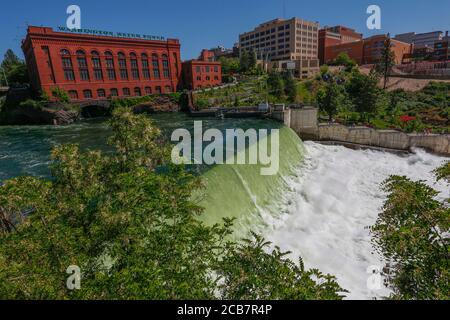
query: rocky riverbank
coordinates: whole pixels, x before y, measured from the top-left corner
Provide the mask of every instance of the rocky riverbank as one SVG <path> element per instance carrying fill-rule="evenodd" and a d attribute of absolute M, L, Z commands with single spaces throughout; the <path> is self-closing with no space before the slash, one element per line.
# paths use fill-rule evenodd
<path fill-rule="evenodd" d="M 171 113 L 181 111 L 180 95 L 176 94 L 166 95 L 146 97 L 133 97 L 108 101 L 104 100 L 100 101 L 84 101 L 79 104 L 71 103 L 43 102 L 29 99 L 21 102 L 17 99 L 4 101 L 3 108 L 0 108 L 0 125 L 64 125 L 71 124 L 83 118 L 92 118 L 109 116 L 114 108 L 119 107 L 128 107 L 138 114 L 146 113 L 150 114 L 161 113 Z"/>

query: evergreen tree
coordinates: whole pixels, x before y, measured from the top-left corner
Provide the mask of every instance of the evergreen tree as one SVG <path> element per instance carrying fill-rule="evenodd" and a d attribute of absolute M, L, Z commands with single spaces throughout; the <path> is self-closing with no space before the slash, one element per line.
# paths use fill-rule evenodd
<path fill-rule="evenodd" d="M 390 75 L 395 64 L 395 55 L 392 49 L 392 42 L 389 35 L 386 40 L 385 40 L 380 60 L 376 63 L 375 67 L 375 72 L 383 78 L 383 88 L 386 89 L 387 87 L 388 79 Z"/>
<path fill-rule="evenodd" d="M 284 90 L 285 94 L 288 98 L 289 102 L 290 102 L 294 103 L 297 99 L 298 92 L 297 89 L 297 82 L 294 78 L 290 72 L 287 72 L 285 76 L 284 83 Z"/>

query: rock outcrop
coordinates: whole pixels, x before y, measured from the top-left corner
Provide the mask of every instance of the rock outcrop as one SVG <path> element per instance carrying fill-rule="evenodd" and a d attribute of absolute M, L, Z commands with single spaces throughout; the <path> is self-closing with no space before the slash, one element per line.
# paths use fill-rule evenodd
<path fill-rule="evenodd" d="M 176 112 L 180 111 L 180 105 L 167 96 L 159 96 L 148 102 L 142 103 L 133 107 L 134 112 L 138 114 L 145 113 Z"/>
<path fill-rule="evenodd" d="M 71 124 L 79 119 L 79 113 L 75 111 L 57 110 L 48 109 L 44 108 L 40 109 L 37 109 L 30 106 L 20 106 L 10 110 L 9 110 L 4 120 L 9 125 L 60 125 Z"/>

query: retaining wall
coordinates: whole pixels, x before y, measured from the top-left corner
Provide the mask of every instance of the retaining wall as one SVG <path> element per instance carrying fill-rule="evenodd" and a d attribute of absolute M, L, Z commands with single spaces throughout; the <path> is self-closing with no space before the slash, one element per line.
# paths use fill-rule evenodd
<path fill-rule="evenodd" d="M 278 116 L 278 120 L 283 121 L 286 125 L 290 127 L 304 140 L 332 141 L 399 150 L 410 150 L 413 148 L 422 148 L 434 153 L 443 155 L 450 156 L 450 135 L 440 135 L 408 134 L 394 130 L 377 130 L 366 127 L 348 127 L 338 124 L 318 124 L 318 109 L 311 107 L 305 107 L 307 108 L 291 109 Z"/>

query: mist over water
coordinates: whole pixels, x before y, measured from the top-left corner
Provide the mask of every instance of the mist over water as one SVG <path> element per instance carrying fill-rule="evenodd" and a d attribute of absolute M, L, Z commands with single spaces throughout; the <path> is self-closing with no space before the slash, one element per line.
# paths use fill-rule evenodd
<path fill-rule="evenodd" d="M 442 192 L 440 198 L 450 198 L 449 189 L 444 183 L 436 183 L 432 171 L 448 159 L 432 155 L 417 149 L 414 154 L 403 157 L 392 154 L 368 150 L 364 151 L 348 149 L 340 146 L 326 146 L 306 141 L 305 163 L 297 169 L 297 176 L 288 178 L 289 191 L 285 194 L 281 207 L 282 215 L 274 219 L 270 215 L 266 215 L 267 228 L 264 236 L 284 250 L 292 252 L 292 258 L 303 257 L 307 268 L 319 268 L 322 272 L 336 275 L 341 286 L 350 291 L 348 299 L 363 299 L 380 298 L 390 293 L 385 289 L 375 292 L 369 290 L 366 284 L 370 275 L 366 270 L 371 266 L 384 267 L 385 263 L 374 253 L 368 228 L 374 224 L 386 198 L 380 187 L 381 183 L 391 175 L 404 175 L 416 180 L 422 180 Z"/>

